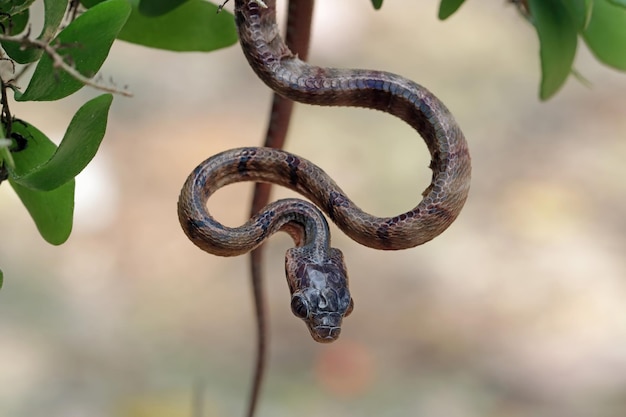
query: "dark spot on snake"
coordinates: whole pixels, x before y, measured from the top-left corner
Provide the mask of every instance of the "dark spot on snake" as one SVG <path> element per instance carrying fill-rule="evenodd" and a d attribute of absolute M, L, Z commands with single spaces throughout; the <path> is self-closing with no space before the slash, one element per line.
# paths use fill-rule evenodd
<path fill-rule="evenodd" d="M 428 207 L 427 212 L 430 215 L 438 217 L 447 221 L 450 221 L 454 219 L 454 217 L 450 212 L 449 210 L 445 208 L 438 205 L 436 206 L 432 206 Z"/>
<path fill-rule="evenodd" d="M 261 214 L 257 223 L 264 231 L 269 228 L 270 225 L 276 214 L 274 210 L 271 210 L 264 212 Z"/>
<path fill-rule="evenodd" d="M 188 236 L 193 240 L 200 237 L 200 234 L 197 232 L 202 229 L 205 225 L 202 221 L 188 217 L 186 220 L 185 225 L 185 231 Z"/>
<path fill-rule="evenodd" d="M 237 166 L 237 170 L 240 174 L 245 175 L 247 175 L 248 167 L 248 162 L 255 156 L 256 152 L 256 150 L 252 149 L 244 149 L 241 151 L 241 155 Z"/>
<path fill-rule="evenodd" d="M 383 246 L 390 246 L 389 241 L 389 227 L 387 224 L 383 224 L 376 230 L 376 235 L 381 242 L 382 242 Z"/>
<path fill-rule="evenodd" d="M 287 164 L 289 168 L 289 174 L 290 182 L 293 186 L 297 184 L 299 180 L 298 175 L 298 168 L 301 162 L 298 158 L 293 155 L 288 155 L 285 161 L 286 161 Z"/>
<path fill-rule="evenodd" d="M 348 207 L 348 202 L 345 196 L 335 191 L 332 191 L 329 196 L 329 199 L 327 209 L 328 214 L 331 220 L 335 220 L 335 207 Z"/>
<path fill-rule="evenodd" d="M 299 263 L 299 264 L 296 270 L 295 275 L 298 280 L 301 281 L 306 278 L 306 268 L 307 264 L 305 263 Z"/>

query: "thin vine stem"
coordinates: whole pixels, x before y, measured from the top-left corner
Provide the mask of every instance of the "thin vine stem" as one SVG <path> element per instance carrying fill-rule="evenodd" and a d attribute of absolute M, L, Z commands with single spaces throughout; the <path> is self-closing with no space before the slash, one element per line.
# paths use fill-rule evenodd
<path fill-rule="evenodd" d="M 49 43 L 41 40 L 28 38 L 28 36 L 14 36 L 0 35 L 0 41 L 11 41 L 19 43 L 23 47 L 34 47 L 42 50 L 52 59 L 54 68 L 61 69 L 67 73 L 73 78 L 85 85 L 92 87 L 101 91 L 117 94 L 127 97 L 131 97 L 134 95 L 131 92 L 113 87 L 106 86 L 98 83 L 91 78 L 89 78 L 83 75 L 72 65 L 65 61 L 64 57 L 58 53 L 56 47 Z"/>

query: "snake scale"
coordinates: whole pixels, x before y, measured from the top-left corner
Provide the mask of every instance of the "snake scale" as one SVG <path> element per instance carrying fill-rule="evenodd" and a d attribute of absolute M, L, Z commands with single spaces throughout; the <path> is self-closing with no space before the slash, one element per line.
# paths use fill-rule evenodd
<path fill-rule="evenodd" d="M 320 342 L 332 341 L 339 337 L 342 319 L 352 311 L 353 303 L 348 288 L 348 278 L 341 251 L 330 246 L 330 232 L 322 211 L 350 238 L 368 247 L 385 250 L 398 250 L 418 246 L 438 236 L 455 220 L 462 208 L 469 192 L 471 164 L 467 143 L 457 123 L 443 103 L 423 86 L 393 73 L 371 70 L 327 68 L 310 65 L 291 52 L 280 35 L 276 20 L 276 1 L 235 0 L 235 15 L 242 49 L 253 70 L 276 93 L 288 99 L 313 105 L 361 107 L 380 110 L 398 117 L 414 128 L 424 140 L 431 155 L 432 182 L 422 194 L 421 201 L 411 210 L 393 217 L 377 217 L 362 211 L 324 171 L 306 159 L 278 149 L 248 147 L 225 151 L 204 161 L 190 174 L 181 191 L 178 207 L 179 219 L 185 233 L 195 245 L 210 253 L 223 256 L 235 256 L 249 252 L 261 245 L 265 239 L 281 229 L 292 236 L 295 246 L 287 251 L 285 265 L 287 279 L 292 296 L 291 306 L 294 314 L 305 321 L 314 339 Z M 226 227 L 211 216 L 206 207 L 207 200 L 216 190 L 229 184 L 241 181 L 265 182 L 287 187 L 298 192 L 313 203 L 298 199 L 284 199 L 268 204 L 241 227 Z"/>

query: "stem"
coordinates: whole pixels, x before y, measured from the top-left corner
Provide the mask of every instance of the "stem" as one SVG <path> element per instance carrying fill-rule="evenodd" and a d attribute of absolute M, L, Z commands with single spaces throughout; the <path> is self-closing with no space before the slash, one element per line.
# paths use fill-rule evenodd
<path fill-rule="evenodd" d="M 53 61 L 53 65 L 55 68 L 59 68 L 66 72 L 72 77 L 85 85 L 90 86 L 99 90 L 132 98 L 133 94 L 127 91 L 114 88 L 102 85 L 83 75 L 77 71 L 75 67 L 67 63 L 64 59 L 51 44 L 37 39 L 30 39 L 27 37 L 15 37 L 3 35 L 0 35 L 0 40 L 5 41 L 19 42 L 22 47 L 32 47 L 42 49 Z"/>
<path fill-rule="evenodd" d="M 0 103 L 1 107 L 0 114 L 0 161 L 6 161 L 7 166 L 14 170 L 15 164 L 10 151 L 9 147 L 13 144 L 9 137 L 11 133 L 12 116 L 10 112 L 6 91 L 7 87 L 7 83 L 0 77 Z M 6 171 L 6 167 L 2 166 L 2 171 Z M 6 172 L 2 172 L 2 177 L 4 177 Z"/>

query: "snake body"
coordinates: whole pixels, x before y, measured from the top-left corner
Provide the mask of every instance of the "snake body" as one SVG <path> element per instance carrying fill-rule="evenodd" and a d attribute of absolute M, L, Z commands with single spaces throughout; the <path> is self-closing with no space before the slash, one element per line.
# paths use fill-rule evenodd
<path fill-rule="evenodd" d="M 306 322 L 314 339 L 323 343 L 338 338 L 342 318 L 351 312 L 353 304 L 347 287 L 348 279 L 340 251 L 330 247 L 328 228 L 316 205 L 353 240 L 376 249 L 393 250 L 410 248 L 424 243 L 439 235 L 456 219 L 468 195 L 471 166 L 467 144 L 459 127 L 445 105 L 424 87 L 398 75 L 380 71 L 316 67 L 303 62 L 288 49 L 278 32 L 275 1 L 266 1 L 266 8 L 251 0 L 235 0 L 235 13 L 241 46 L 251 66 L 260 78 L 277 93 L 292 100 L 316 105 L 365 107 L 384 111 L 403 119 L 422 136 L 431 154 L 432 181 L 418 204 L 413 209 L 393 217 L 377 217 L 361 211 L 325 172 L 305 159 L 280 150 L 265 148 L 243 148 L 226 151 L 207 159 L 192 172 L 182 189 L 179 201 L 179 219 L 186 234 L 197 246 L 210 253 L 225 256 L 235 256 L 252 250 L 274 232 L 285 229 L 293 238 L 297 246 L 286 253 L 286 273 L 292 295 L 292 312 Z M 315 205 L 295 199 L 280 200 L 267 206 L 244 225 L 237 228 L 226 227 L 213 218 L 206 209 L 206 200 L 219 188 L 238 181 L 268 182 L 291 188 L 311 200 Z"/>
<path fill-rule="evenodd" d="M 250 276 L 253 298 L 256 328 L 256 348 L 255 363 L 246 416 L 253 417 L 259 397 L 267 362 L 267 317 L 264 291 L 263 244 L 251 251 L 249 256 Z M 314 4 L 314 0 L 289 0 L 287 9 L 284 40 L 289 49 L 298 55 L 300 59 L 307 61 L 310 42 Z M 263 146 L 282 149 L 286 140 L 294 105 L 294 101 L 274 93 Z M 250 217 L 262 210 L 270 201 L 272 183 L 255 183 L 250 210 Z"/>

